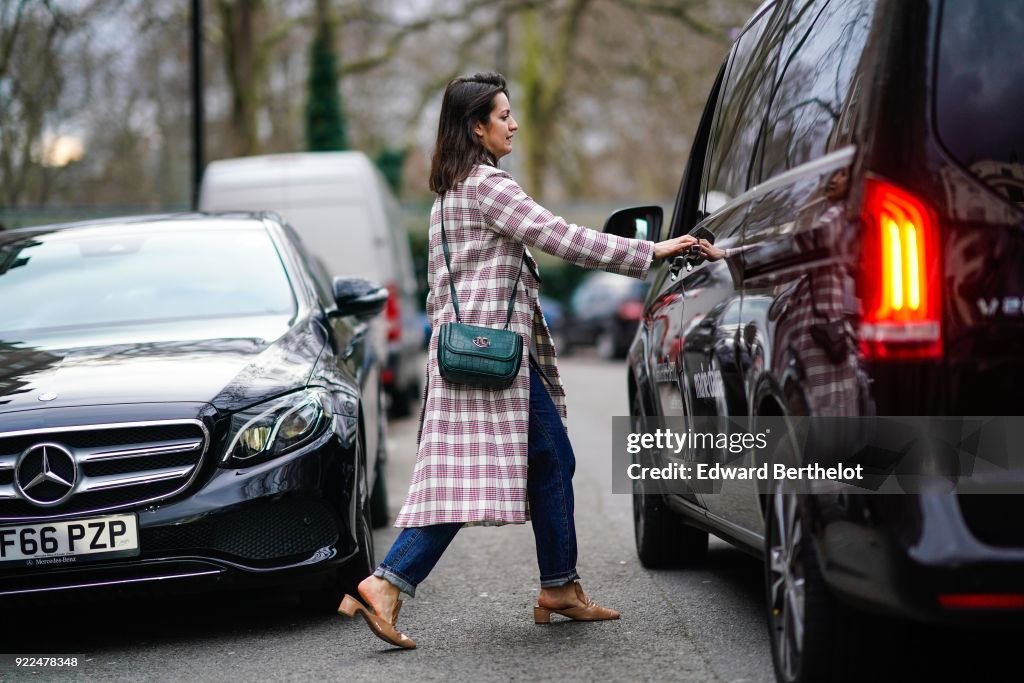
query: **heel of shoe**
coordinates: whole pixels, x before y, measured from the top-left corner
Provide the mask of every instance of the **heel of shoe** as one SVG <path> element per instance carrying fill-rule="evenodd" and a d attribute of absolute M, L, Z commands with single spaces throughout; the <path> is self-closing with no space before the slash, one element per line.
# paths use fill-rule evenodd
<path fill-rule="evenodd" d="M 343 599 L 338 609 L 338 613 L 350 617 L 354 617 L 357 612 L 364 607 L 359 602 L 350 595 L 346 594 Z"/>
<path fill-rule="evenodd" d="M 538 606 L 534 606 L 534 616 L 535 624 L 550 624 L 553 611 L 549 609 Z"/>

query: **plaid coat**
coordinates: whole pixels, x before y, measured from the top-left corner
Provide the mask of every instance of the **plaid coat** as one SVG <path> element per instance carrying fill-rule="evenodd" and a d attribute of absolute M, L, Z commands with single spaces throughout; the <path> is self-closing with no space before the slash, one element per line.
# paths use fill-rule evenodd
<path fill-rule="evenodd" d="M 438 374 L 437 333 L 442 324 L 455 321 L 441 239 L 440 197 L 434 204 L 430 219 L 427 311 L 432 327 L 419 432 L 417 458 L 410 488 L 395 527 L 416 527 L 444 523 L 495 525 L 527 522 L 527 447 L 529 411 L 529 360 L 524 358 L 516 381 L 509 389 L 493 390 L 449 384 Z M 567 223 L 534 202 L 506 172 L 481 164 L 464 182 L 444 195 L 444 215 L 455 285 L 463 323 L 503 328 L 509 300 L 524 253 L 526 262 L 517 291 L 510 328 L 523 335 L 525 357 L 533 337 L 540 366 L 552 384 L 547 388 L 564 422 L 566 415 L 565 393 L 559 376 L 552 339 L 537 301 L 539 284 L 536 263 L 526 247 L 534 247 L 583 267 L 597 268 L 644 279 L 653 258 L 653 243 L 616 237 Z"/>

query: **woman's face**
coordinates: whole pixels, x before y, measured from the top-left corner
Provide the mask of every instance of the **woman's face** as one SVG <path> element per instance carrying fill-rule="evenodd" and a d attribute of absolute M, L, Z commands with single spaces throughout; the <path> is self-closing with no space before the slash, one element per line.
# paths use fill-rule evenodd
<path fill-rule="evenodd" d="M 848 169 L 844 168 L 835 172 L 830 178 L 826 185 L 825 194 L 826 198 L 833 201 L 839 201 L 845 197 L 849 188 L 849 173 Z"/>
<path fill-rule="evenodd" d="M 519 126 L 511 114 L 509 101 L 505 93 L 498 93 L 492 101 L 492 108 L 486 125 L 477 121 L 474 131 L 481 143 L 497 160 L 512 152 L 512 138 Z"/>

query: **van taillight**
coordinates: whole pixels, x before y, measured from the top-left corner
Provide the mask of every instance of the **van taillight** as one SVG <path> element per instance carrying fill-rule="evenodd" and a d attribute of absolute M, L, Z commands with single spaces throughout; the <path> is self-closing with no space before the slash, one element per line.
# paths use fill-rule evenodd
<path fill-rule="evenodd" d="M 861 288 L 864 314 L 860 329 L 861 350 L 866 356 L 878 359 L 936 358 L 942 355 L 940 308 L 940 269 L 936 214 L 927 204 L 902 188 L 880 179 L 869 178 L 866 182 L 863 215 L 865 228 Z"/>
<path fill-rule="evenodd" d="M 402 334 L 402 330 L 398 286 L 394 283 L 389 283 L 387 287 L 389 294 L 385 310 L 385 315 L 387 322 L 387 337 L 388 341 L 400 341 Z"/>

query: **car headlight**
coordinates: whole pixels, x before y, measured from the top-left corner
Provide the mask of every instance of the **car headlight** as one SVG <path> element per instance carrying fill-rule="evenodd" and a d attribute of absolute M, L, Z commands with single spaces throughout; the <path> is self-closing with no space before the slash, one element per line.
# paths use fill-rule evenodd
<path fill-rule="evenodd" d="M 228 438 L 228 446 L 221 464 L 228 466 L 247 466 L 285 454 L 309 442 L 321 434 L 330 422 L 331 404 L 328 394 L 323 389 L 311 388 L 260 404 L 232 415 Z"/>

